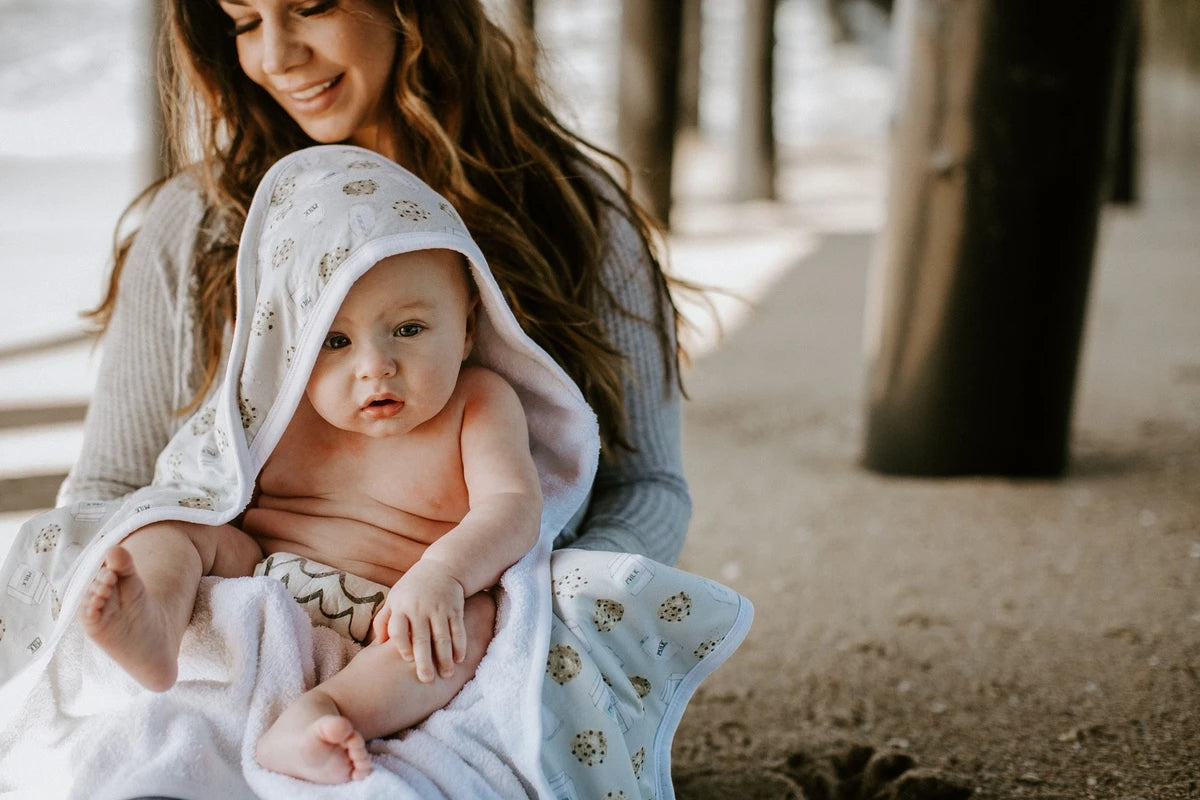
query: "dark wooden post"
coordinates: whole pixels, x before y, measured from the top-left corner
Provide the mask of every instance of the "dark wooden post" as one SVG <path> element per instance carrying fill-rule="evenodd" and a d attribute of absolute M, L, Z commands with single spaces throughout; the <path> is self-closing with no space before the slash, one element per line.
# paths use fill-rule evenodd
<path fill-rule="evenodd" d="M 164 11 L 162 0 L 150 0 L 144 4 L 143 27 L 148 45 L 145 57 L 147 79 L 143 82 L 141 104 L 150 134 L 144 169 L 147 182 L 153 182 L 164 176 L 168 157 L 166 137 L 166 125 L 159 82 L 164 79 L 157 68 Z"/>
<path fill-rule="evenodd" d="M 846 17 L 845 0 L 823 0 L 823 8 L 830 31 L 830 38 L 833 43 L 838 44 L 851 40 L 851 31 L 849 23 Z"/>
<path fill-rule="evenodd" d="M 746 0 L 743 34 L 739 117 L 734 195 L 736 200 L 775 199 L 776 151 L 773 124 L 774 64 L 775 37 L 774 32 L 776 0 Z"/>
<path fill-rule="evenodd" d="M 618 150 L 635 171 L 635 194 L 664 225 L 669 225 L 674 149 L 678 117 L 678 97 L 682 18 L 682 4 L 676 0 L 623 0 L 622 11 L 618 99 Z"/>
<path fill-rule="evenodd" d="M 897 8 L 902 53 L 886 225 L 879 239 L 868 307 L 868 404 L 864 464 L 885 473 L 936 475 L 970 474 L 1057 475 L 1065 469 L 1077 362 L 1100 207 L 1107 196 L 1107 154 L 1125 34 L 1134 0 L 901 0 Z"/>
<path fill-rule="evenodd" d="M 701 65 L 703 30 L 702 0 L 680 0 L 682 6 L 679 101 L 679 125 L 681 130 L 685 129 L 694 130 L 699 128 L 699 116 L 701 81 Z"/>
<path fill-rule="evenodd" d="M 1134 204 L 1139 200 L 1140 102 L 1139 77 L 1143 50 L 1140 6 L 1136 2 L 1130 12 L 1130 23 L 1127 27 L 1118 81 L 1117 112 L 1114 116 L 1112 180 L 1110 200 L 1119 204 Z"/>

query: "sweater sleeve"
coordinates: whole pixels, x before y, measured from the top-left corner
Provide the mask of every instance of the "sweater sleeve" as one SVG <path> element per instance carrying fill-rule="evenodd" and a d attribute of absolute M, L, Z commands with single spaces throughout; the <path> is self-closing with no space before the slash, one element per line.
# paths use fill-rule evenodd
<path fill-rule="evenodd" d="M 81 453 L 58 492 L 58 504 L 117 498 L 151 483 L 156 459 L 182 421 L 175 411 L 191 397 L 185 394 L 191 379 L 191 343 L 191 315 L 186 275 L 190 274 L 193 246 L 203 215 L 202 198 L 187 179 L 178 178 L 163 185 L 147 209 L 140 229 L 129 251 L 119 280 L 117 301 L 101 344 L 101 360 L 84 424 Z"/>
<path fill-rule="evenodd" d="M 605 220 L 609 250 L 603 268 L 603 281 L 614 297 L 600 306 L 601 322 L 611 343 L 626 355 L 625 405 L 629 426 L 629 438 L 636 452 L 606 448 L 601 454 L 590 502 L 576 530 L 565 533 L 558 543 L 586 549 L 638 553 L 672 565 L 682 549 L 691 515 L 691 501 L 683 471 L 681 445 L 681 396 L 653 321 L 660 313 L 649 263 L 638 234 L 628 220 L 610 209 Z M 669 347 L 675 347 L 673 335 Z"/>

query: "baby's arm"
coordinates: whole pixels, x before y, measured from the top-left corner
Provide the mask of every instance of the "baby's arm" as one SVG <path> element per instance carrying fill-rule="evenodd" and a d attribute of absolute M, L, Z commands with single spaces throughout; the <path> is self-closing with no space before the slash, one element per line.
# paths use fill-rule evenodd
<path fill-rule="evenodd" d="M 462 616 L 465 598 L 496 585 L 502 573 L 533 547 L 539 536 L 542 502 L 539 478 L 530 451 L 527 423 L 518 397 L 510 385 L 494 372 L 474 367 L 461 376 L 465 397 L 460 443 L 470 510 L 458 525 L 428 547 L 421 559 L 397 581 L 373 624 L 377 641 L 393 640 L 404 658 L 415 661 L 420 679 L 433 681 L 435 661 L 439 674 L 448 678 L 466 654 L 466 635 Z"/>

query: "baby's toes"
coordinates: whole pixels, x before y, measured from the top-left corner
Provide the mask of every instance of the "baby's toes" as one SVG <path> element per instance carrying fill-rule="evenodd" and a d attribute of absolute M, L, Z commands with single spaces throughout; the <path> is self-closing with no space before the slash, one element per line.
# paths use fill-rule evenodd
<path fill-rule="evenodd" d="M 352 740 L 347 742 L 346 749 L 350 762 L 352 780 L 363 780 L 370 774 L 371 768 L 370 758 L 364 739 L 356 733 Z"/>

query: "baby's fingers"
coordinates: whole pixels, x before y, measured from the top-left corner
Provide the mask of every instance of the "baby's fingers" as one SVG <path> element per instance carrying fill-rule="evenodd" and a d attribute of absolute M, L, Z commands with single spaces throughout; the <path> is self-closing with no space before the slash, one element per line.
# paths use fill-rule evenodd
<path fill-rule="evenodd" d="M 450 629 L 452 638 L 453 650 L 453 659 L 455 663 L 461 663 L 466 659 L 468 645 L 467 634 L 463 617 L 459 614 L 450 619 Z"/>
<path fill-rule="evenodd" d="M 465 641 L 461 633 L 456 630 L 456 619 L 438 620 L 433 624 L 434 651 L 440 676 L 444 678 L 451 678 L 454 673 L 454 664 L 463 660 L 457 656 L 461 645 L 460 641 Z M 461 622 L 457 627 L 461 629 Z"/>
<path fill-rule="evenodd" d="M 372 621 L 372 638 L 375 643 L 382 643 L 389 639 L 388 625 L 391 614 L 391 609 L 385 605 L 375 616 Z"/>
<path fill-rule="evenodd" d="M 430 631 L 427 624 L 422 624 L 414 627 L 412 631 L 412 652 L 410 660 L 414 662 L 418 679 L 424 683 L 432 683 L 435 677 L 433 658 L 433 649 Z"/>
<path fill-rule="evenodd" d="M 412 661 L 414 657 L 412 637 L 413 633 L 407 616 L 403 614 L 392 614 L 388 622 L 387 629 L 388 636 L 394 643 L 401 657 L 407 661 Z"/>

